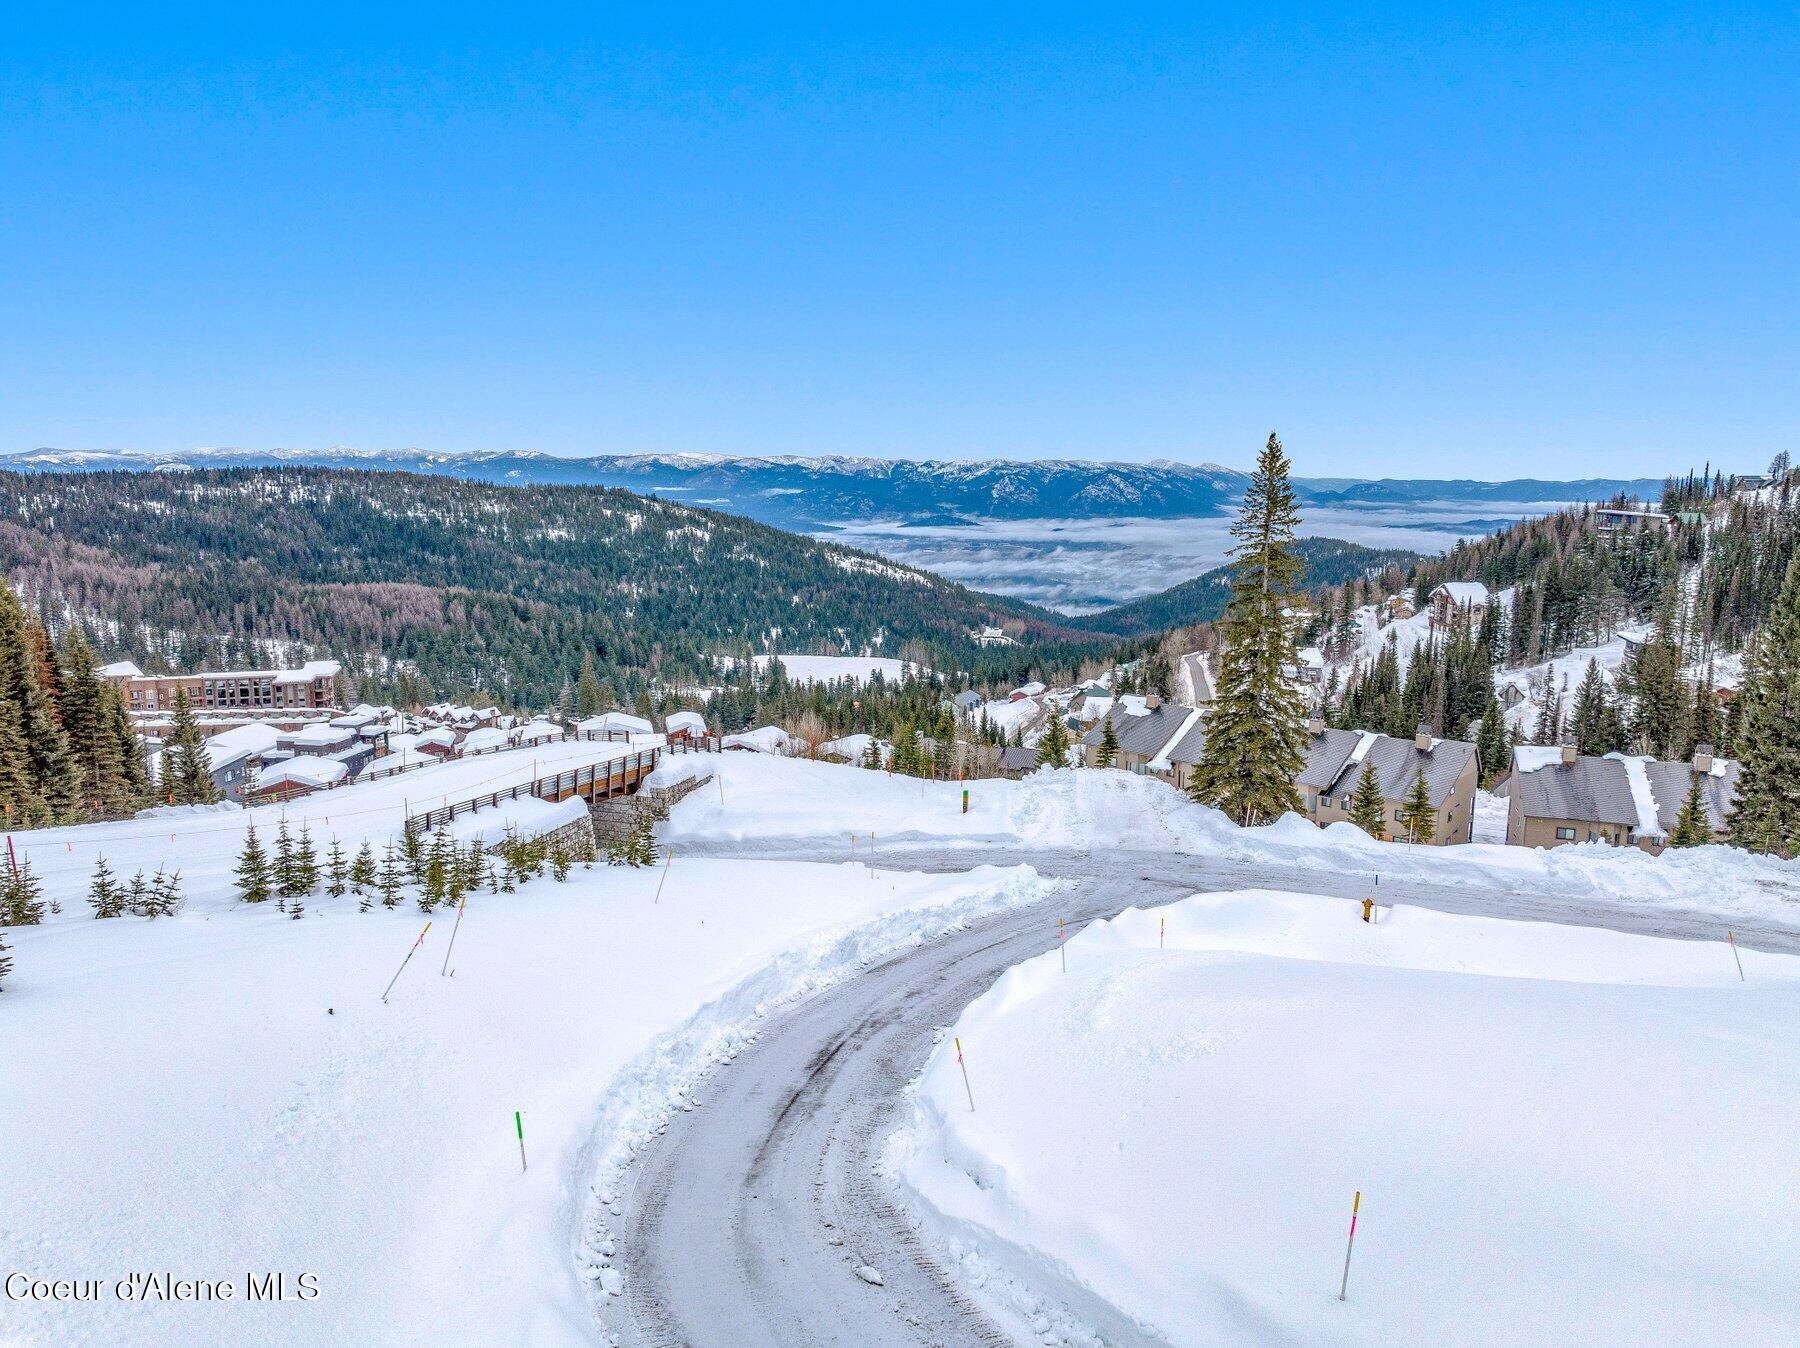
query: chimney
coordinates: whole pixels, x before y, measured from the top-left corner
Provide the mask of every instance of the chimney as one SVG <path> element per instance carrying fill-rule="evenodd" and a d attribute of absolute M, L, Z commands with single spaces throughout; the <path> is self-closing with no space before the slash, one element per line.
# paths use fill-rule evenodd
<path fill-rule="evenodd" d="M 1162 701 L 1159 695 L 1153 694 L 1148 694 L 1145 698 L 1145 704 L 1147 709 L 1154 710 L 1160 707 Z"/>
<path fill-rule="evenodd" d="M 1702 743 L 1696 745 L 1692 761 L 1694 770 L 1699 773 L 1710 774 L 1714 764 L 1713 749 L 1711 745 Z"/>
<path fill-rule="evenodd" d="M 1566 766 L 1575 764 L 1577 760 L 1577 746 L 1572 742 L 1564 742 L 1561 746 L 1561 763 Z"/>
<path fill-rule="evenodd" d="M 1316 738 L 1325 735 L 1326 725 L 1323 717 L 1316 714 L 1307 720 L 1307 732 L 1309 736 Z"/>
<path fill-rule="evenodd" d="M 1413 742 L 1415 749 L 1422 753 L 1430 753 L 1432 746 L 1432 736 L 1428 725 L 1422 722 L 1417 725 Z"/>

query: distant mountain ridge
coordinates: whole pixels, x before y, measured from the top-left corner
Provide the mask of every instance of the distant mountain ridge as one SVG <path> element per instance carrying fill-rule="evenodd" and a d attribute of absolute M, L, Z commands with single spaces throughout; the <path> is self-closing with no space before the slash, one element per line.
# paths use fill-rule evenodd
<path fill-rule="evenodd" d="M 132 451 L 70 451 L 39 449 L 0 456 L 0 468 L 19 472 L 134 471 L 286 466 L 409 472 L 503 485 L 590 485 L 661 494 L 795 530 L 879 519 L 926 524 L 985 519 L 1177 517 L 1218 515 L 1232 509 L 1248 483 L 1247 473 L 1215 464 L 1190 465 L 1164 460 L 1136 463 L 1064 459 L 1026 460 L 913 461 L 852 456 L 739 456 L 700 454 L 636 454 L 567 458 L 531 451 L 438 453 L 417 449 L 371 451 L 337 447 L 321 450 L 206 448 L 159 456 Z M 1472 503 L 1597 501 L 1619 494 L 1650 496 L 1660 492 L 1662 478 L 1503 481 L 1303 478 L 1294 482 L 1301 505 L 1358 507 L 1403 506 L 1446 500 Z"/>

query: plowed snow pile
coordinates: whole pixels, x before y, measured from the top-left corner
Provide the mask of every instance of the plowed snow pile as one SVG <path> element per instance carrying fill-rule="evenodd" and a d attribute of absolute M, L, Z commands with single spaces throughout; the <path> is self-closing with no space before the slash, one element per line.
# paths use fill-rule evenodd
<path fill-rule="evenodd" d="M 915 1122 L 897 1164 L 926 1222 L 976 1269 L 1001 1268 L 1060 1299 L 1105 1334 L 1137 1324 L 1175 1343 L 1522 1344 L 1769 1343 L 1790 1341 L 1800 1317 L 1800 1170 L 1793 1161 L 1793 1120 L 1800 1116 L 1800 958 L 1746 951 L 1741 983 L 1729 947 L 1395 908 L 1366 926 L 1354 901 L 1264 891 L 1204 896 L 1095 924 L 1068 941 L 1066 974 L 1055 951 L 1015 967 L 957 1023 L 975 1111 L 947 1034 L 916 1087 Z M 1353 1192 L 1364 1194 L 1347 1301 L 1337 1300 Z"/>
<path fill-rule="evenodd" d="M 1241 862 L 1313 867 L 1331 872 L 1454 884 L 1460 880 L 1503 892 L 1560 896 L 1717 920 L 1720 926 L 1764 924 L 1791 929 L 1800 919 L 1800 863 L 1719 846 L 1672 850 L 1659 856 L 1596 842 L 1544 850 L 1496 845 L 1417 847 L 1376 841 L 1348 822 L 1321 829 L 1298 815 L 1287 815 L 1265 828 L 1239 828 L 1218 811 L 1195 804 L 1166 783 L 1130 772 L 1087 768 L 1035 772 L 1022 779 L 967 782 L 971 808 L 962 813 L 960 783 L 927 781 L 847 766 L 745 753 L 727 753 L 706 760 L 722 780 L 682 802 L 675 813 L 669 838 L 718 842 L 801 840 L 858 848 L 904 845 L 1169 850 Z"/>

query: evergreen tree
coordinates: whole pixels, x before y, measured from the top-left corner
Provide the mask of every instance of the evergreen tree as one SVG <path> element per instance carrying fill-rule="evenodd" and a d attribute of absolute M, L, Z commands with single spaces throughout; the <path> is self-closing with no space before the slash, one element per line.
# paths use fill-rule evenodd
<path fill-rule="evenodd" d="M 1579 754 L 1601 756 L 1609 750 L 1606 740 L 1608 698 L 1605 683 L 1596 659 L 1590 659 L 1589 666 L 1579 688 L 1569 730 L 1573 735 Z"/>
<path fill-rule="evenodd" d="M 1669 838 L 1669 845 L 1675 847 L 1693 847 L 1711 842 L 1713 836 L 1711 823 L 1703 793 L 1703 773 L 1693 772 L 1690 778 L 1690 785 L 1679 813 L 1675 827 Z"/>
<path fill-rule="evenodd" d="M 78 628 L 73 628 L 65 641 L 59 705 L 60 717 L 79 780 L 81 793 L 90 810 L 105 817 L 121 817 L 142 805 L 141 761 L 135 733 L 122 743 L 117 732 L 117 718 L 124 706 L 117 687 L 98 676 L 90 648 Z"/>
<path fill-rule="evenodd" d="M 127 896 L 114 877 L 103 857 L 99 857 L 90 887 L 89 900 L 96 918 L 116 918 L 124 911 Z"/>
<path fill-rule="evenodd" d="M 12 972 L 12 959 L 7 953 L 8 948 L 3 940 L 0 940 L 0 985 L 3 985 L 4 979 Z"/>
<path fill-rule="evenodd" d="M 204 745 L 185 687 L 178 687 L 173 704 L 171 732 L 164 751 L 164 794 L 172 804 L 205 804 L 217 801 L 220 797 L 211 780 L 209 764 Z"/>
<path fill-rule="evenodd" d="M 1366 757 L 1353 794 L 1349 815 L 1350 821 L 1377 840 L 1386 840 L 1386 808 L 1378 776 L 1373 762 Z"/>
<path fill-rule="evenodd" d="M 425 849 L 420 837 L 420 827 L 411 821 L 404 826 L 400 839 L 400 852 L 405 864 L 408 875 L 413 883 L 422 884 L 424 880 Z"/>
<path fill-rule="evenodd" d="M 1477 733 L 1476 742 L 1481 781 L 1490 786 L 1510 765 L 1511 748 L 1507 734 L 1504 717 L 1497 699 L 1491 699 L 1482 716 Z"/>
<path fill-rule="evenodd" d="M 1305 707 L 1301 694 L 1284 671 L 1296 660 L 1292 629 L 1283 613 L 1303 565 L 1292 544 L 1299 516 L 1288 474 L 1289 466 L 1278 439 L 1272 433 L 1258 461 L 1238 520 L 1232 525 L 1234 585 L 1223 628 L 1224 645 L 1215 699 L 1208 713 L 1206 744 L 1189 789 L 1194 800 L 1217 807 L 1242 825 L 1267 823 L 1300 806 L 1294 780 L 1304 763 Z"/>
<path fill-rule="evenodd" d="M 36 925 L 42 922 L 43 910 L 40 886 L 33 873 L 30 861 L 26 860 L 10 870 L 0 894 L 0 906 L 4 909 L 3 924 L 11 926 Z"/>
<path fill-rule="evenodd" d="M 1421 769 L 1416 775 L 1412 786 L 1399 811 L 1399 821 L 1405 829 L 1409 840 L 1415 843 L 1428 844 L 1435 840 L 1435 809 Z"/>
<path fill-rule="evenodd" d="M 640 810 L 634 823 L 632 841 L 633 864 L 640 866 L 654 866 L 660 858 L 659 848 L 653 831 L 654 819 L 648 810 Z"/>
<path fill-rule="evenodd" d="M 1791 855 L 1800 850 L 1800 680 L 1794 676 L 1800 669 L 1800 556 L 1790 562 L 1778 599 L 1752 649 L 1740 694 L 1736 740 L 1740 764 L 1738 799 L 1731 821 L 1731 839 L 1743 846 Z"/>
<path fill-rule="evenodd" d="M 1104 768 L 1112 767 L 1116 761 L 1119 750 L 1118 737 L 1110 710 L 1103 720 L 1102 732 L 1095 760 L 1096 766 Z"/>
<path fill-rule="evenodd" d="M 1540 745 L 1554 745 L 1560 743 L 1562 731 L 1562 697 L 1558 693 L 1546 701 L 1541 710 L 1533 736 L 1533 742 Z"/>
<path fill-rule="evenodd" d="M 331 842 L 326 864 L 327 894 L 334 898 L 343 896 L 346 892 L 349 875 L 349 870 L 344 853 L 335 835 Z"/>
<path fill-rule="evenodd" d="M 401 853 L 391 842 L 384 853 L 377 877 L 377 883 L 383 906 L 390 908 L 397 906 L 402 893 L 406 872 Z"/>
<path fill-rule="evenodd" d="M 11 585 L 0 585 L 0 801 L 9 827 L 33 827 L 78 819 L 82 814 L 79 774 L 47 683 L 56 667 L 43 659 L 42 629 L 28 618 Z"/>
<path fill-rule="evenodd" d="M 359 896 L 368 894 L 377 884 L 377 872 L 371 844 L 366 839 L 351 865 L 349 876 L 353 892 Z"/>
<path fill-rule="evenodd" d="M 272 868 L 277 897 L 284 900 L 303 892 L 295 846 L 284 818 L 279 822 Z"/>
<path fill-rule="evenodd" d="M 576 718 L 586 719 L 596 715 L 602 710 L 601 700 L 602 693 L 592 651 L 584 653 L 583 662 L 575 692 L 574 705 Z"/>
<path fill-rule="evenodd" d="M 244 902 L 257 903 L 266 901 L 271 895 L 275 883 L 268 857 L 257 837 L 253 824 L 248 829 L 235 873 L 239 896 Z"/>
<path fill-rule="evenodd" d="M 559 882 L 566 882 L 570 872 L 570 858 L 565 848 L 559 843 L 550 852 L 550 862 L 554 878 Z"/>
<path fill-rule="evenodd" d="M 180 883 L 180 871 L 166 873 L 159 868 L 152 880 L 149 891 L 146 915 L 152 917 L 173 915 L 181 906 Z"/>
<path fill-rule="evenodd" d="M 294 850 L 294 871 L 299 893 L 311 893 L 317 886 L 319 875 L 318 859 L 308 825 L 302 824 Z"/>
<path fill-rule="evenodd" d="M 287 910 L 290 920 L 299 920 L 304 916 L 305 908 L 303 894 L 297 894 L 290 900 Z"/>
<path fill-rule="evenodd" d="M 149 904 L 149 885 L 143 872 L 139 870 L 134 873 L 127 887 L 124 904 L 125 909 L 135 915 L 146 916 Z"/>
<path fill-rule="evenodd" d="M 1052 708 L 1048 724 L 1037 748 L 1036 764 L 1039 768 L 1046 767 L 1058 768 L 1068 766 L 1070 741 L 1066 725 L 1060 712 Z"/>

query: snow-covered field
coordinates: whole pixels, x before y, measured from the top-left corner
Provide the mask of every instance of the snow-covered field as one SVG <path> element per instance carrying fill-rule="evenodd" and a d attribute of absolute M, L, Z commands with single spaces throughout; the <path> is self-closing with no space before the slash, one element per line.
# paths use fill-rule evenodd
<path fill-rule="evenodd" d="M 859 683 L 866 682 L 878 672 L 887 682 L 900 682 L 915 666 L 896 658 L 854 656 L 830 656 L 782 654 L 779 658 L 789 680 L 796 683 L 824 683 L 847 680 Z M 767 670 L 769 656 L 757 656 L 755 662 L 759 671 Z"/>
<path fill-rule="evenodd" d="M 1273 863 L 1451 884 L 1460 878 L 1513 893 L 1562 895 L 1632 908 L 1698 914 L 1726 925 L 1778 918 L 1788 925 L 1800 917 L 1800 864 L 1719 846 L 1671 850 L 1660 856 L 1594 843 L 1543 850 L 1475 844 L 1443 848 L 1377 842 L 1347 822 L 1321 829 L 1294 814 L 1263 828 L 1241 829 L 1158 780 L 1117 770 L 1081 769 L 1032 774 L 1018 781 L 980 780 L 968 783 L 970 810 L 961 813 L 961 784 L 887 775 L 852 766 L 731 753 L 713 760 L 721 781 L 681 803 L 671 824 L 671 838 L 723 842 L 770 839 L 842 840 L 848 857 L 853 833 L 863 846 L 872 832 L 877 844 L 916 843 L 969 847 L 974 858 L 983 846 L 1169 849 L 1239 861 Z"/>
<path fill-rule="evenodd" d="M 1022 870 L 926 877 L 835 866 L 675 859 L 657 903 L 659 872 L 598 868 L 469 901 L 448 978 L 441 974 L 453 915 L 442 912 L 385 1006 L 379 996 L 427 920 L 413 908 L 357 913 L 353 899 L 310 901 L 305 919 L 208 903 L 173 919 L 68 922 L 6 932 L 17 962 L 0 1000 L 7 1049 L 0 1105 L 0 1270 L 103 1281 L 94 1302 L 5 1304 L 0 1341 L 51 1344 L 488 1344 L 593 1342 L 593 1289 L 607 1259 L 590 1179 L 650 1129 L 697 1072 L 728 1052 L 763 1010 L 988 908 L 1038 899 L 1047 886 Z M 118 1301 L 113 1285 L 137 1270 L 235 1282 L 237 1300 L 201 1305 Z M 317 1299 L 246 1305 L 244 1278 L 272 1271 L 317 1277 Z M 522 1111 L 530 1169 L 521 1171 L 513 1111 Z"/>
<path fill-rule="evenodd" d="M 929 1226 L 961 1255 L 974 1281 L 991 1269 L 1054 1295 L 1103 1335 L 1141 1324 L 1174 1343 L 1557 1344 L 1789 1343 L 1800 1317 L 1800 1230 L 1791 1123 L 1800 1113 L 1800 958 L 1746 951 L 1741 983 L 1727 946 L 1397 908 L 1364 925 L 1355 901 L 1255 890 L 1204 896 L 1094 924 L 1054 952 L 1019 965 L 969 1008 L 937 1048 L 915 1092 L 915 1121 L 894 1161 Z M 1352 1194 L 1362 1205 L 1347 1301 L 1337 1300 Z"/>
<path fill-rule="evenodd" d="M 412 903 L 360 913 L 356 897 L 309 896 L 303 919 L 237 902 L 230 876 L 249 819 L 273 831 L 279 809 L 163 809 L 147 820 L 14 835 L 63 911 L 5 934 L 15 966 L 0 994 L 0 1158 L 0 1273 L 97 1282 L 90 1300 L 5 1300 L 0 1343 L 591 1343 L 609 1257 L 595 1178 L 626 1157 L 701 1071 L 730 1051 L 768 1008 L 854 971 L 864 960 L 1049 891 L 1026 867 L 927 877 L 849 866 L 677 859 L 666 870 L 576 869 L 566 884 L 545 875 L 514 893 L 473 895 L 444 976 L 455 913 L 440 910 L 386 1005 L 380 995 L 429 920 Z M 384 846 L 412 810 L 623 751 L 622 746 L 570 743 L 444 765 L 290 804 L 289 826 L 309 821 L 315 840 Z M 119 873 L 180 866 L 186 903 L 173 918 L 93 920 L 83 897 L 95 855 Z M 458 818 L 458 837 L 541 831 L 580 816 L 582 805 L 524 799 Z M 233 1301 L 121 1300 L 119 1280 L 148 1272 L 231 1284 Z M 247 1278 L 286 1274 L 288 1301 L 249 1303 Z M 513 1111 L 522 1112 L 530 1169 L 521 1171 Z"/>

